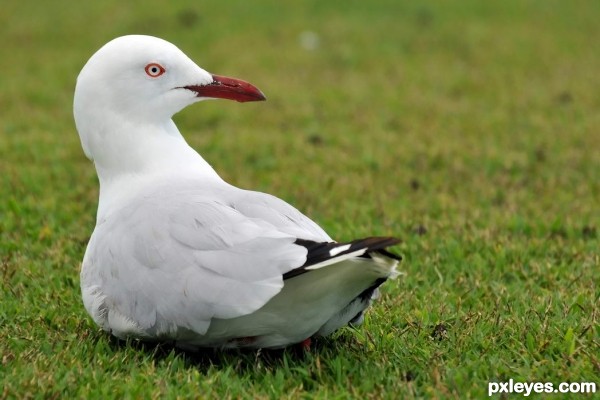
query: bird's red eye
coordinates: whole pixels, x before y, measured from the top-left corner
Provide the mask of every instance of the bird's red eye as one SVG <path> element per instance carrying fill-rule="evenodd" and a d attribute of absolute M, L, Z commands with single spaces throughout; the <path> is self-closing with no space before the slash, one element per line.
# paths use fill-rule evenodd
<path fill-rule="evenodd" d="M 165 68 L 159 64 L 155 63 L 150 63 L 145 67 L 145 71 L 147 75 L 153 78 L 159 77 L 160 76 L 166 72 Z"/>

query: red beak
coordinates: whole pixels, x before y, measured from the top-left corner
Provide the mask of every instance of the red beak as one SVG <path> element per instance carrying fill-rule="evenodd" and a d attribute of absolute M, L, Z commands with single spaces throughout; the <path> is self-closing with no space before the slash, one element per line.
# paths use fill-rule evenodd
<path fill-rule="evenodd" d="M 260 90 L 251 84 L 247 82 L 238 79 L 215 75 L 213 75 L 213 82 L 206 85 L 194 85 L 186 86 L 183 88 L 196 92 L 198 97 L 217 98 L 233 100 L 240 102 L 261 101 L 266 100 L 266 98 Z"/>

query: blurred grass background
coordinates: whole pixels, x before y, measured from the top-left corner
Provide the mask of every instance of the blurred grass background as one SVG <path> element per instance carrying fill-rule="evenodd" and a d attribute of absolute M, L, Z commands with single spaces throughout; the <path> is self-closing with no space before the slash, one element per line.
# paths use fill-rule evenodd
<path fill-rule="evenodd" d="M 600 1 L 387 1 L 219 2 L 215 1 L 43 2 L 8 0 L 0 14 L 0 174 L 0 398 L 119 397 L 212 397 L 281 398 L 482 397 L 489 381 L 594 381 L 600 384 L 600 262 L 598 233 L 600 218 Z M 345 330 L 331 340 L 320 340 L 310 354 L 259 352 L 191 355 L 163 346 L 155 348 L 115 342 L 95 327 L 81 305 L 78 283 L 79 264 L 94 225 L 98 189 L 93 165 L 84 157 L 72 119 L 72 97 L 76 75 L 90 56 L 110 38 L 131 33 L 151 34 L 172 41 L 207 71 L 246 79 L 262 89 L 269 101 L 245 105 L 216 101 L 193 106 L 174 117 L 184 135 L 226 180 L 240 187 L 270 192 L 294 204 L 340 240 L 375 234 L 400 236 L 405 276 L 387 285 L 361 330 Z"/>

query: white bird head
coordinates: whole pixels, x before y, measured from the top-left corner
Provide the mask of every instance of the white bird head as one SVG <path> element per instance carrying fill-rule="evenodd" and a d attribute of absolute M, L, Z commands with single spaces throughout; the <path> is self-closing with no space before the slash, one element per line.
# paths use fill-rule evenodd
<path fill-rule="evenodd" d="M 266 100 L 264 94 L 251 84 L 240 80 L 211 74 L 199 67 L 179 49 L 171 43 L 155 37 L 138 35 L 130 35 L 114 39 L 98 50 L 88 61 L 78 76 L 75 92 L 74 105 L 75 120 L 85 153 L 91 158 L 95 158 L 94 146 L 98 144 L 98 140 L 105 139 L 106 131 L 114 128 L 110 121 L 117 121 L 122 124 L 142 126 L 166 124 L 173 115 L 185 107 L 200 100 L 211 98 L 229 99 L 241 102 Z"/>

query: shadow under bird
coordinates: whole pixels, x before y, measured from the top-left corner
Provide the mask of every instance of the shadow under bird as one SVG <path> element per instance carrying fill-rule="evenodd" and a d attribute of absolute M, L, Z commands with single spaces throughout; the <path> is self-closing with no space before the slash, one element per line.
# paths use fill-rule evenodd
<path fill-rule="evenodd" d="M 365 310 L 377 294 L 377 287 L 389 278 L 395 277 L 399 258 L 385 249 L 399 241 L 390 237 L 372 237 L 345 243 L 336 242 L 318 225 L 286 202 L 267 194 L 239 189 L 223 181 L 206 161 L 187 144 L 172 120 L 173 115 L 188 105 L 210 98 L 228 99 L 242 102 L 266 100 L 264 94 L 248 82 L 211 74 L 199 67 L 173 44 L 155 37 L 132 35 L 111 40 L 91 57 L 78 76 L 74 99 L 74 116 L 84 152 L 94 162 L 100 186 L 96 225 L 86 250 L 81 271 L 81 287 L 84 307 L 98 325 L 118 338 L 136 338 L 152 341 L 170 341 L 183 348 L 212 347 L 277 348 L 305 342 L 314 336 L 328 335 L 346 324 L 360 325 Z"/>

